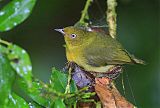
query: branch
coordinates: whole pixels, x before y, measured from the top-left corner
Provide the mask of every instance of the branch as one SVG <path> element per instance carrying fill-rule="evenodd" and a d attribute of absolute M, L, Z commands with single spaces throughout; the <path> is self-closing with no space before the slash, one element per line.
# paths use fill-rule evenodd
<path fill-rule="evenodd" d="M 12 44 L 8 42 L 0 39 L 0 44 L 3 44 L 8 46 Z"/>
<path fill-rule="evenodd" d="M 81 17 L 79 21 L 80 24 L 85 24 L 86 25 L 85 19 L 89 19 L 88 10 L 88 9 L 91 4 L 92 0 L 87 0 L 84 8 L 82 11 Z"/>
<path fill-rule="evenodd" d="M 116 21 L 116 17 L 117 15 L 115 9 L 117 5 L 117 4 L 116 0 L 107 0 L 107 4 L 108 8 L 106 12 L 107 18 L 106 18 L 109 28 L 109 33 L 112 38 L 116 38 L 116 30 L 117 26 Z"/>
<path fill-rule="evenodd" d="M 103 107 L 98 107 L 101 108 L 136 108 L 136 107 L 125 99 L 120 93 L 115 86 L 112 79 L 106 78 L 108 77 L 97 78 L 92 74 L 90 72 L 86 71 L 81 68 L 76 64 L 72 62 L 72 67 L 73 69 L 72 74 L 72 78 L 75 82 L 77 86 L 79 89 L 83 89 L 84 87 L 88 87 L 88 90 L 84 91 L 87 93 L 95 92 L 96 94 L 95 96 L 91 97 L 90 98 L 90 99 L 94 99 L 95 102 L 89 100 L 84 102 L 78 102 L 78 106 L 81 108 L 92 108 L 97 104 L 94 104 L 100 101 Z"/>
<path fill-rule="evenodd" d="M 107 78 L 101 79 L 97 80 L 96 78 L 96 83 L 95 90 L 100 99 L 102 103 L 104 108 L 110 108 L 114 107 L 123 108 L 137 108 L 134 105 L 129 102 L 122 96 L 121 95 L 115 86 L 114 83 Z M 116 19 L 117 15 L 115 10 L 116 10 L 117 3 L 116 0 L 107 0 L 107 4 L 108 8 L 106 12 L 107 17 L 106 20 L 108 24 L 109 28 L 109 33 L 112 38 L 116 38 L 116 34 L 117 26 Z M 106 85 L 112 86 L 111 87 L 110 89 L 110 87 L 106 87 Z M 107 94 L 108 98 L 105 98 L 105 97 Z"/>
<path fill-rule="evenodd" d="M 72 78 L 75 82 L 79 89 L 87 86 L 90 85 L 88 91 L 95 91 L 98 96 L 92 98 L 97 102 L 100 99 L 103 108 L 135 108 L 135 106 L 126 100 L 119 92 L 115 86 L 112 79 L 106 78 L 108 77 L 97 78 L 92 74 L 89 73 L 91 72 L 88 72 L 82 69 L 77 65 L 75 64 L 73 68 L 74 68 L 73 72 L 72 73 Z M 116 13 L 115 9 L 117 4 L 116 1 L 117 0 L 107 0 L 107 4 L 108 8 L 106 12 L 107 16 L 107 18 L 106 18 L 109 28 L 109 33 L 112 38 L 116 38 L 116 26 L 117 28 L 116 21 Z M 85 19 L 89 19 L 88 10 L 89 7 L 92 1 L 93 0 L 87 0 L 86 3 L 85 8 L 83 9 L 81 17 L 78 23 L 78 24 L 82 24 L 86 26 L 87 26 L 87 23 L 85 21 Z M 81 108 L 91 108 L 95 105 L 92 101 L 91 103 L 82 103 L 78 104 L 81 105 Z"/>
<path fill-rule="evenodd" d="M 95 90 L 97 94 L 100 99 L 103 106 L 103 108 L 137 108 L 134 105 L 129 102 L 122 96 L 121 95 L 114 85 L 112 81 L 110 79 L 106 78 L 96 78 L 95 89 Z"/>

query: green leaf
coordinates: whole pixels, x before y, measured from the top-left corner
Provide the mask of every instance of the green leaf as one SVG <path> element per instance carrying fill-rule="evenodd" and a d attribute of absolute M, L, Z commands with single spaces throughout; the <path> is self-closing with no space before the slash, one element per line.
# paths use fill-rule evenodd
<path fill-rule="evenodd" d="M 0 44 L 0 53 L 5 54 L 8 52 L 7 48 L 3 46 Z"/>
<path fill-rule="evenodd" d="M 9 95 L 9 102 L 7 108 L 29 108 L 29 106 L 27 102 L 25 100 L 14 93 L 10 94 Z"/>
<path fill-rule="evenodd" d="M 59 98 L 55 100 L 52 106 L 52 108 L 66 108 L 65 104 L 64 104 L 62 99 Z"/>
<path fill-rule="evenodd" d="M 3 106 L 6 105 L 8 101 L 8 97 L 11 91 L 11 89 L 13 82 L 15 78 L 15 73 L 9 62 L 9 61 L 6 56 L 0 53 L 0 108 L 1 108 L 5 107 Z"/>
<path fill-rule="evenodd" d="M 70 89 L 71 93 L 73 93 L 77 91 L 78 91 L 76 84 L 73 79 L 72 81 L 71 79 L 71 84 Z"/>
<path fill-rule="evenodd" d="M 57 70 L 54 68 L 52 70 L 51 81 L 50 79 L 50 84 L 53 90 L 56 90 L 58 92 L 64 93 L 67 85 L 68 75 L 62 72 Z M 76 85 L 72 79 L 71 82 L 70 89 L 71 93 L 72 93 L 76 91 L 77 91 L 77 89 Z"/>
<path fill-rule="evenodd" d="M 9 43 L 6 41 L 0 39 L 0 52 L 5 54 L 9 56 L 6 56 L 9 58 L 11 65 L 16 72 L 17 72 L 19 76 L 23 78 L 28 84 L 30 86 L 31 86 L 32 78 L 32 67 L 29 55 L 28 54 L 25 50 L 18 46 L 13 44 Z M 3 46 L 3 44 L 7 46 L 8 47 Z"/>
<path fill-rule="evenodd" d="M 23 79 L 18 79 L 17 81 L 18 85 L 22 91 L 23 90 L 29 97 L 30 95 L 30 98 L 34 100 L 34 101 L 40 105 L 47 107 L 51 106 L 50 105 L 50 101 L 48 96 L 45 95 L 46 91 L 44 85 L 45 87 L 45 84 L 37 80 L 32 82 L 32 87 L 30 88 L 29 89 L 26 83 Z"/>
<path fill-rule="evenodd" d="M 22 22 L 30 15 L 33 8 L 36 2 L 36 0 L 13 0 L 7 4 L 0 12 L 0 31 L 7 31 L 13 28 Z"/>
<path fill-rule="evenodd" d="M 39 81 L 36 81 L 31 84 L 33 84 L 32 89 L 33 90 L 29 90 L 29 94 L 32 99 L 41 105 L 49 107 L 47 106 L 50 106 L 49 102 L 50 103 L 49 97 L 46 96 L 46 91 L 44 85 L 45 87 L 44 83 L 43 83 Z"/>
<path fill-rule="evenodd" d="M 40 105 L 35 102 L 30 102 L 29 105 L 30 108 L 44 108 L 44 107 Z"/>
<path fill-rule="evenodd" d="M 9 50 L 8 57 L 10 61 L 11 65 L 15 70 L 19 76 L 23 78 L 27 83 L 29 86 L 29 87 L 31 86 L 32 78 L 32 67 L 29 55 L 28 54 L 25 50 L 16 45 L 9 45 L 8 48 Z"/>
<path fill-rule="evenodd" d="M 52 70 L 51 81 L 50 79 L 50 84 L 54 91 L 55 89 L 57 92 L 61 92 L 64 93 L 65 91 L 65 90 L 67 83 L 67 74 L 61 73 L 63 72 L 56 70 L 54 67 Z"/>

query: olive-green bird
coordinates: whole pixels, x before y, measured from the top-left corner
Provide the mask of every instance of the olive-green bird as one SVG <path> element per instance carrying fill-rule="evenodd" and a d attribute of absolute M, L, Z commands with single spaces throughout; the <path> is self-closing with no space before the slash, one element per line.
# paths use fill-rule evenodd
<path fill-rule="evenodd" d="M 108 68 L 109 69 L 116 65 L 131 64 L 138 63 L 136 64 L 141 64 L 145 63 L 141 60 L 136 59 L 134 56 L 129 54 L 116 39 L 114 39 L 110 36 L 102 32 L 100 32 L 90 29 L 86 30 L 86 29 L 70 26 L 63 29 L 54 29 L 57 31 L 61 32 L 64 36 L 66 44 L 66 52 L 67 60 L 70 62 L 74 62 L 87 71 L 100 72 L 108 72 Z"/>

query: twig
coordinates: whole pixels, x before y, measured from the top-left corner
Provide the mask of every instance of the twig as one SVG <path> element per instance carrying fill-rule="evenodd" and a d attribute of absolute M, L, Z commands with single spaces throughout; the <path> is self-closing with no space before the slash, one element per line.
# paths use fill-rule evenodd
<path fill-rule="evenodd" d="M 69 71 L 67 84 L 65 91 L 65 94 L 70 93 L 70 86 L 71 76 L 72 68 L 70 66 Z"/>
<path fill-rule="evenodd" d="M 12 44 L 8 42 L 0 39 L 0 43 L 1 43 L 8 46 Z"/>
<path fill-rule="evenodd" d="M 107 0 L 107 4 L 108 8 L 106 12 L 107 16 L 107 20 L 106 18 L 109 28 L 109 33 L 112 38 L 116 38 L 116 30 L 117 26 L 116 21 L 116 17 L 117 15 L 115 9 L 117 5 L 117 4 L 116 0 Z"/>
<path fill-rule="evenodd" d="M 109 33 L 112 38 L 116 38 L 116 34 L 117 26 L 116 19 L 117 15 L 115 10 L 116 10 L 117 3 L 116 0 L 107 0 L 107 4 L 108 8 L 106 12 L 107 17 L 106 20 L 108 24 L 109 28 Z M 110 94 L 112 99 L 114 100 L 112 103 L 110 100 L 110 104 L 113 106 L 115 106 L 121 108 L 137 108 L 134 105 L 129 102 L 123 97 L 121 95 L 117 89 L 114 83 L 112 82 L 108 83 L 112 86 L 112 90 L 111 90 L 107 88 L 106 88 L 105 92 L 106 92 L 108 96 Z M 103 106 L 107 104 L 104 104 L 109 101 L 107 99 L 107 101 L 100 97 L 102 102 Z M 98 95 L 102 95 L 102 93 L 98 92 Z M 98 84 L 96 88 L 99 88 L 100 87 Z M 105 78 L 106 82 L 108 82 L 110 81 L 106 81 L 108 80 L 106 79 Z M 109 108 L 111 107 L 106 107 Z M 102 78 L 101 80 L 103 80 Z M 105 89 L 104 87 L 103 89 Z M 108 89 L 108 93 L 107 91 Z"/>
<path fill-rule="evenodd" d="M 84 8 L 82 11 L 81 17 L 79 21 L 80 24 L 85 24 L 86 26 L 87 22 L 86 24 L 85 19 L 89 19 L 88 10 L 89 7 L 92 1 L 93 0 L 87 0 Z"/>

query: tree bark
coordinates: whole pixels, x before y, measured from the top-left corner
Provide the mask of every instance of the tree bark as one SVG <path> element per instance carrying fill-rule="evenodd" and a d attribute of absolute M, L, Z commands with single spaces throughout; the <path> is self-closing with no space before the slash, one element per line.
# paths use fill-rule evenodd
<path fill-rule="evenodd" d="M 96 78 L 95 81 L 96 82 L 95 85 L 95 91 L 100 99 L 100 100 L 102 104 L 103 108 L 134 108 L 134 105 L 127 101 L 119 92 L 113 84 L 111 80 L 107 78 Z"/>

